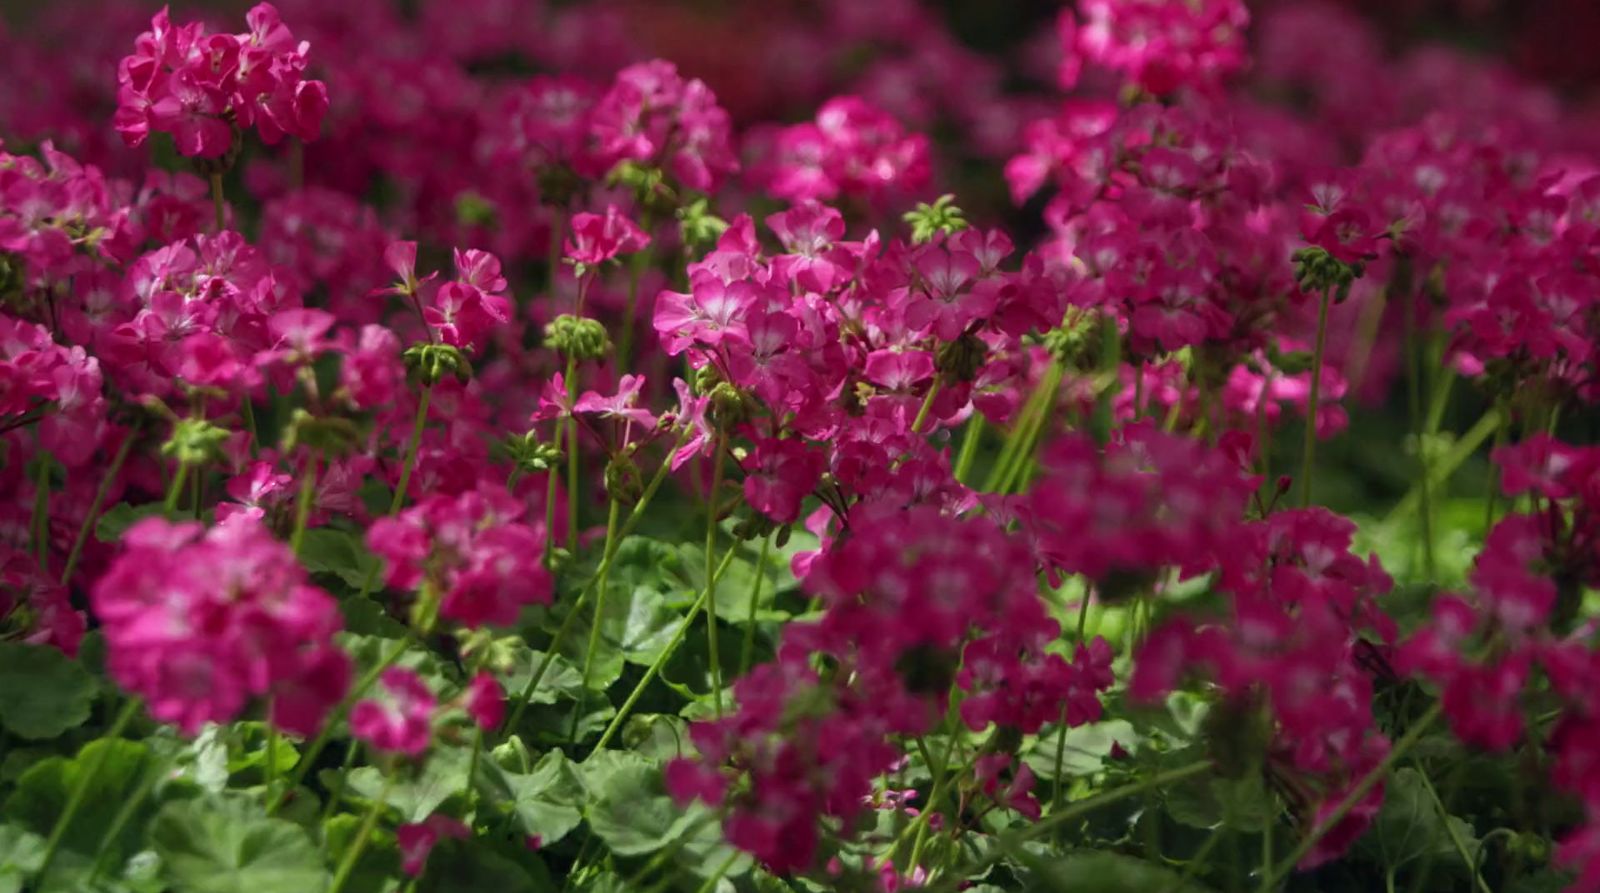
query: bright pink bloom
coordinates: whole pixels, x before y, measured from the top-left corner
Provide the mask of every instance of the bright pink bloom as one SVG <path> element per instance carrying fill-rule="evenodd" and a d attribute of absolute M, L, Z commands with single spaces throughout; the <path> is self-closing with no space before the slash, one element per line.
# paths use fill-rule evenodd
<path fill-rule="evenodd" d="M 92 607 L 106 634 L 109 672 L 121 685 L 147 699 L 151 715 L 193 734 L 206 722 L 225 722 L 237 717 L 252 699 L 284 696 L 286 703 L 273 714 L 288 732 L 311 734 L 348 685 L 348 658 L 332 646 L 332 636 L 342 625 L 334 599 L 308 584 L 300 562 L 254 518 L 240 514 L 208 530 L 195 523 L 172 524 L 162 519 L 145 519 L 124 534 L 125 551 L 93 588 Z"/>
<path fill-rule="evenodd" d="M 437 701 L 421 677 L 412 670 L 401 667 L 392 667 L 384 671 L 374 695 L 355 704 L 350 713 L 351 732 L 357 738 L 378 750 L 419 757 L 426 751 L 432 741 L 432 720 Z"/>
<path fill-rule="evenodd" d="M 421 823 L 409 823 L 400 825 L 396 830 L 396 842 L 401 855 L 402 869 L 409 876 L 416 877 L 422 873 L 433 848 L 443 838 L 468 839 L 472 834 L 471 828 L 457 819 L 440 813 L 434 813 Z"/>
<path fill-rule="evenodd" d="M 485 731 L 492 731 L 499 726 L 504 717 L 506 696 L 502 687 L 493 675 L 486 671 L 479 671 L 469 683 L 464 698 L 465 709 L 479 727 Z"/>
<path fill-rule="evenodd" d="M 569 261 L 591 269 L 619 255 L 635 253 L 650 245 L 651 237 L 613 205 L 608 205 L 603 215 L 584 212 L 573 215 L 570 226 L 570 232 L 564 247 L 564 253 Z"/>

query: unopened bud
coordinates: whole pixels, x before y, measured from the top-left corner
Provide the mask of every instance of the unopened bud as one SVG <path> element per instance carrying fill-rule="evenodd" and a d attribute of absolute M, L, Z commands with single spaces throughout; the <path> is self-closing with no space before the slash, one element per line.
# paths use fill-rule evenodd
<path fill-rule="evenodd" d="M 564 314 L 547 323 L 544 331 L 546 343 L 563 357 L 574 358 L 580 361 L 601 359 L 610 353 L 610 343 L 604 326 L 597 320 Z"/>

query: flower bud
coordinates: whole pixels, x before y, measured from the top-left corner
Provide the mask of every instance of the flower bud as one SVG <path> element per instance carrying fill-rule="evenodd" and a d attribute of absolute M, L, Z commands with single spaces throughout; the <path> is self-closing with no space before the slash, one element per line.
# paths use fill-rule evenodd
<path fill-rule="evenodd" d="M 641 476 L 637 465 L 625 450 L 612 457 L 604 472 L 604 485 L 608 498 L 621 503 L 632 504 L 640 498 L 643 488 Z"/>
<path fill-rule="evenodd" d="M 954 341 L 941 345 L 936 356 L 935 367 L 946 382 L 972 382 L 988 356 L 988 346 L 973 334 L 968 332 L 963 334 Z"/>
<path fill-rule="evenodd" d="M 965 221 L 962 210 L 953 204 L 955 196 L 948 194 L 940 196 L 933 204 L 918 203 L 913 210 L 904 214 L 902 219 L 912 227 L 912 243 L 918 245 L 930 242 L 938 235 L 949 235 L 965 229 L 970 225 Z"/>
<path fill-rule="evenodd" d="M 406 350 L 402 357 L 409 376 L 427 386 L 432 386 L 448 375 L 454 375 L 462 384 L 470 380 L 472 371 L 470 362 L 460 349 L 452 345 L 428 343 L 419 343 Z"/>
<path fill-rule="evenodd" d="M 564 314 L 547 323 L 544 331 L 546 343 L 563 357 L 574 358 L 580 361 L 602 359 L 610 353 L 610 343 L 604 326 L 596 320 Z"/>
<path fill-rule="evenodd" d="M 162 455 L 176 457 L 180 463 L 191 466 L 203 464 L 221 458 L 221 447 L 230 435 L 229 431 L 202 418 L 185 418 L 178 421 L 169 440 L 161 446 Z"/>

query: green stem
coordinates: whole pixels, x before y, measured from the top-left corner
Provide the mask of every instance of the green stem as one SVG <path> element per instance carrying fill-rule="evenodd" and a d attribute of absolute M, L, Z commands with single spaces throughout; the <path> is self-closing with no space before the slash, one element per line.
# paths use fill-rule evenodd
<path fill-rule="evenodd" d="M 617 343 L 615 362 L 618 376 L 628 372 L 634 332 L 636 327 L 637 301 L 642 275 L 649 264 L 652 250 L 649 245 L 637 253 L 630 259 L 629 280 L 624 309 L 622 325 Z"/>
<path fill-rule="evenodd" d="M 931 816 L 939 811 L 938 804 L 952 780 L 964 774 L 966 770 L 950 771 L 949 762 L 959 735 L 957 730 L 952 728 L 948 735 L 944 749 L 936 765 L 931 763 L 929 767 L 934 780 L 928 799 L 912 823 L 898 835 L 888 851 L 891 856 L 897 852 L 906 839 L 913 838 L 913 854 L 919 850 L 918 842 L 922 839 L 924 830 L 931 821 Z M 913 859 L 909 866 L 914 868 L 916 863 Z"/>
<path fill-rule="evenodd" d="M 1494 525 L 1498 499 L 1501 487 L 1501 475 L 1499 467 L 1491 463 L 1485 498 L 1484 536 Z M 1491 456 L 1507 444 L 1509 433 L 1509 427 L 1503 413 L 1502 418 L 1496 429 L 1491 450 Z"/>
<path fill-rule="evenodd" d="M 389 515 L 393 516 L 403 508 L 410 479 L 413 472 L 428 414 L 433 385 L 425 385 L 421 393 L 399 479 L 390 506 Z"/>
<path fill-rule="evenodd" d="M 1068 730 L 1067 717 L 1067 709 L 1064 705 L 1060 714 L 1060 727 L 1058 731 L 1054 762 L 1053 787 L 1051 801 L 1051 809 L 1052 813 L 1059 809 L 1061 798 L 1065 788 L 1062 777 L 1064 765 L 1064 759 L 1066 740 Z"/>
<path fill-rule="evenodd" d="M 509 733 L 517 724 L 560 648 L 599 577 L 597 572 L 575 602 L 547 648 L 544 657 L 526 685 L 502 728 Z M 645 488 L 617 536 L 619 542 L 627 539 L 643 516 L 644 511 L 660 488 L 670 471 L 671 462 L 688 438 L 690 432 L 686 430 Z M 609 564 L 608 558 L 602 555 L 602 568 Z"/>
<path fill-rule="evenodd" d="M 475 786 L 475 780 L 482 753 L 485 735 L 482 726 L 474 728 L 473 742 L 471 748 L 463 795 L 464 800 L 470 804 L 472 792 Z"/>
<path fill-rule="evenodd" d="M 708 583 L 669 641 L 621 706 L 595 747 L 596 751 L 603 749 L 617 733 L 648 685 L 658 676 L 665 664 L 681 644 L 701 611 L 709 603 L 711 591 L 716 581 L 730 565 L 735 552 L 730 548 L 709 579 Z"/>
<path fill-rule="evenodd" d="M 1384 520 L 1383 524 L 1390 524 L 1407 517 L 1416 511 L 1421 500 L 1421 491 L 1426 486 L 1436 486 L 1445 482 L 1495 431 L 1500 426 L 1501 414 L 1499 408 L 1490 408 L 1468 433 L 1462 436 L 1437 468 L 1429 469 L 1419 482 L 1396 506 Z"/>
<path fill-rule="evenodd" d="M 1493 893 L 1492 889 L 1482 877 L 1477 867 L 1477 856 L 1469 853 L 1466 844 L 1455 825 L 1450 822 L 1451 815 L 1428 776 L 1419 764 L 1416 768 L 1417 774 L 1440 816 L 1453 845 L 1465 864 L 1470 868 L 1473 879 L 1481 893 Z"/>
<path fill-rule="evenodd" d="M 555 528 L 555 516 L 560 475 L 553 464 L 546 468 L 547 479 L 545 517 L 545 539 L 544 562 L 546 569 L 551 568 L 554 560 Z M 558 420 L 554 428 L 554 446 L 559 452 L 563 439 L 564 425 Z"/>
<path fill-rule="evenodd" d="M 180 461 L 177 471 L 167 491 L 163 505 L 164 513 L 170 515 L 176 512 L 178 505 L 189 470 L 189 466 L 187 462 Z"/>
<path fill-rule="evenodd" d="M 345 853 L 326 893 L 339 893 L 348 881 L 359 859 L 366 847 L 381 815 L 386 806 L 387 797 L 392 789 L 394 781 L 394 771 L 385 772 L 385 781 L 378 796 L 371 805 L 354 839 Z"/>
<path fill-rule="evenodd" d="M 269 816 L 275 814 L 284 804 L 295 789 L 301 784 L 310 768 L 330 739 L 334 727 L 377 681 L 383 672 L 395 663 L 416 639 L 416 630 L 408 628 L 405 636 L 396 642 L 394 647 L 380 659 L 378 663 L 359 679 L 344 699 L 324 721 L 322 728 L 301 756 L 283 792 L 270 801 L 266 811 Z"/>
<path fill-rule="evenodd" d="M 1277 866 L 1263 883 L 1263 889 L 1270 889 L 1280 880 L 1292 872 L 1301 859 L 1355 807 L 1386 776 L 1396 763 L 1415 746 L 1442 712 L 1440 704 L 1436 703 L 1421 716 L 1395 744 L 1382 762 L 1367 773 L 1325 819 L 1316 825 Z"/>
<path fill-rule="evenodd" d="M 104 472 L 99 486 L 75 538 L 59 581 L 62 586 L 67 585 L 80 559 L 88 537 L 98 519 L 100 511 L 129 454 L 137 432 L 133 431 L 126 436 L 116 452 L 108 469 Z"/>
<path fill-rule="evenodd" d="M 49 538 L 50 464 L 46 456 L 40 455 L 38 462 L 39 469 L 35 485 L 35 497 L 30 527 L 32 536 L 36 561 L 41 575 L 48 575 Z"/>
<path fill-rule="evenodd" d="M 985 419 L 981 413 L 974 412 L 968 420 L 961 448 L 952 476 L 959 482 L 964 483 L 969 474 L 977 454 L 977 449 L 982 440 L 985 429 Z"/>
<path fill-rule="evenodd" d="M 716 603 L 716 575 L 714 571 L 714 555 L 718 515 L 717 509 L 723 479 L 724 465 L 723 453 L 726 446 L 726 434 L 719 431 L 714 444 L 712 483 L 707 508 L 707 520 L 704 549 L 705 571 L 708 593 L 706 604 L 707 632 L 707 643 L 713 693 L 714 716 L 719 720 L 723 714 L 722 679 L 718 645 Z"/>
<path fill-rule="evenodd" d="M 718 883 L 729 870 L 741 854 L 739 850 L 734 850 L 723 862 L 711 877 L 707 878 L 698 889 L 697 893 L 712 893 L 716 888 Z"/>
<path fill-rule="evenodd" d="M 353 738 L 348 742 L 345 755 L 338 774 L 322 811 L 322 819 L 324 823 L 334 814 L 343 798 L 348 772 L 353 764 L 359 745 L 358 741 Z"/>
<path fill-rule="evenodd" d="M 598 650 L 605 617 L 604 613 L 608 588 L 607 583 L 612 560 L 617 544 L 616 540 L 620 511 L 620 502 L 613 498 L 609 505 L 606 537 L 602 552 L 602 559 L 597 575 L 596 599 L 592 625 L 583 663 L 582 684 L 574 711 L 569 738 L 576 744 L 578 729 L 592 676 L 595 656 Z"/>
<path fill-rule="evenodd" d="M 259 439 L 256 419 L 254 414 L 252 400 L 246 396 L 241 399 L 241 408 L 244 426 L 249 437 L 249 448 L 252 459 L 259 456 Z"/>
<path fill-rule="evenodd" d="M 557 275 L 561 265 L 563 253 L 563 242 L 565 234 L 567 218 L 567 210 L 563 207 L 555 207 L 553 211 L 554 217 L 551 228 L 550 242 L 547 250 L 548 278 L 547 288 L 551 293 L 552 299 Z"/>
<path fill-rule="evenodd" d="M 1106 805 L 1132 797 L 1141 795 L 1147 791 L 1181 781 L 1213 768 L 1211 760 L 1202 760 L 1081 800 L 1075 801 L 1059 812 L 1055 811 L 1010 837 L 1017 843 L 1036 838 L 1060 824 L 1089 813 Z"/>
<path fill-rule="evenodd" d="M 932 406 L 942 388 L 943 376 L 936 376 L 919 408 L 911 427 L 911 433 L 918 433 L 929 414 Z"/>
<path fill-rule="evenodd" d="M 1262 840 L 1260 872 L 1261 879 L 1260 893 L 1270 893 L 1273 873 L 1272 868 L 1274 863 L 1273 840 L 1273 831 L 1276 814 L 1264 823 Z"/>
<path fill-rule="evenodd" d="M 84 770 L 50 833 L 40 865 L 35 877 L 35 889 L 46 890 L 45 879 L 63 840 L 66 831 L 84 804 L 92 783 L 110 756 L 111 745 L 99 749 L 93 762 Z M 140 699 L 132 699 L 127 702 L 110 727 L 100 740 L 107 741 L 118 740 L 142 707 Z"/>
<path fill-rule="evenodd" d="M 300 554 L 313 500 L 319 467 L 319 455 L 313 451 L 302 481 L 297 500 L 294 524 L 290 539 L 290 548 L 296 555 Z"/>
<path fill-rule="evenodd" d="M 266 763 L 264 768 L 266 796 L 270 799 L 273 795 L 277 772 L 277 748 L 279 736 L 278 731 L 271 721 L 271 708 L 269 704 L 265 725 L 266 739 Z"/>
<path fill-rule="evenodd" d="M 1053 404 L 1065 371 L 1058 362 L 1053 362 L 1041 378 L 1019 415 L 1017 423 L 1008 437 L 985 485 L 984 491 L 1008 493 L 1014 481 L 1021 476 L 1024 469 L 1032 460 L 1038 435 Z"/>
<path fill-rule="evenodd" d="M 1415 440 L 1416 457 L 1420 499 L 1423 507 L 1421 539 L 1424 552 L 1424 568 L 1430 571 L 1433 565 L 1432 547 L 1433 543 L 1429 458 L 1427 454 L 1421 391 L 1423 375 L 1415 296 L 1405 293 L 1404 319 L 1407 368 L 1407 398 L 1411 433 Z"/>
<path fill-rule="evenodd" d="M 741 652 L 739 675 L 747 673 L 752 663 L 755 638 L 756 620 L 762 587 L 764 580 L 772 534 L 763 537 L 757 564 L 757 570 L 752 586 L 743 645 Z"/>
<path fill-rule="evenodd" d="M 422 391 L 402 465 L 401 474 L 390 504 L 388 516 L 396 515 L 403 507 L 408 486 L 415 464 L 431 400 L 432 385 L 426 385 Z M 356 597 L 358 601 L 366 599 L 373 591 L 382 569 L 382 562 L 373 562 Z"/>
<path fill-rule="evenodd" d="M 164 771 L 163 767 L 156 766 L 147 771 L 134 792 L 123 801 L 97 848 L 89 879 L 91 887 L 107 867 L 106 863 L 111 853 L 110 846 L 121 834 L 162 776 Z"/>
<path fill-rule="evenodd" d="M 1224 836 L 1221 828 L 1215 830 L 1196 853 L 1187 862 L 1182 872 L 1169 884 L 1162 889 L 1161 893 L 1180 893 L 1205 863 L 1211 852 Z"/>
<path fill-rule="evenodd" d="M 1056 399 L 1064 371 L 1059 364 L 1053 364 L 1046 374 L 1045 386 L 1040 395 L 1040 399 L 1027 421 L 1027 427 L 1023 432 L 1000 484 L 998 492 L 1003 493 L 1013 492 L 1029 478 L 1041 435 Z"/>
<path fill-rule="evenodd" d="M 578 547 L 578 512 L 580 465 L 579 449 L 580 445 L 577 419 L 570 416 L 567 420 L 567 436 L 566 440 L 567 458 L 567 548 L 575 552 Z M 576 356 L 569 356 L 567 360 L 565 383 L 567 388 L 569 405 L 575 404 L 577 397 Z"/>
<path fill-rule="evenodd" d="M 225 227 L 225 205 L 222 173 L 213 173 L 210 177 L 210 189 L 214 205 L 215 233 L 221 233 Z"/>
<path fill-rule="evenodd" d="M 1332 301 L 1332 286 L 1325 286 L 1320 297 L 1317 328 L 1312 365 L 1301 475 L 1302 495 L 1301 501 L 1302 507 L 1310 507 L 1312 500 L 1312 475 L 1317 436 L 1317 419 L 1320 406 L 1321 382 L 1324 365 L 1329 312 Z"/>

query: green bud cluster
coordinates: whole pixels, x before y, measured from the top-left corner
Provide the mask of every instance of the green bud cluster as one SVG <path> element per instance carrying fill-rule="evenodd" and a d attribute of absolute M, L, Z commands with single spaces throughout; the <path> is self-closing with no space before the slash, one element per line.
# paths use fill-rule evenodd
<path fill-rule="evenodd" d="M 470 381 L 472 370 L 470 362 L 461 350 L 451 345 L 431 343 L 419 343 L 407 349 L 402 357 L 409 376 L 427 386 L 432 386 L 448 375 L 453 375 L 462 383 Z"/>
<path fill-rule="evenodd" d="M 542 472 L 555 467 L 561 456 L 561 452 L 555 444 L 542 442 L 535 431 L 530 430 L 524 434 L 512 436 L 503 441 L 502 446 L 519 474 Z"/>
<path fill-rule="evenodd" d="M 607 464 L 604 471 L 604 486 L 608 498 L 624 504 L 632 504 L 639 499 L 643 491 L 643 484 L 639 468 L 633 460 L 630 450 L 624 450 L 613 456 Z"/>
<path fill-rule="evenodd" d="M 640 164 L 633 161 L 622 161 L 615 166 L 607 177 L 609 185 L 621 186 L 631 190 L 638 206 L 647 214 L 658 215 L 657 219 L 673 216 L 680 204 L 680 196 L 669 182 L 664 170 L 656 166 Z"/>
<path fill-rule="evenodd" d="M 203 464 L 221 458 L 221 448 L 230 435 L 228 429 L 220 427 L 203 418 L 183 418 L 176 421 L 171 437 L 161 446 L 161 453 L 166 456 L 174 457 L 182 464 L 191 466 Z"/>
<path fill-rule="evenodd" d="M 1060 326 L 1045 333 L 1042 338 L 1043 344 L 1055 359 L 1067 368 L 1082 371 L 1092 370 L 1098 368 L 1103 345 L 1101 317 L 1097 314 L 1082 314 L 1071 317 Z"/>
<path fill-rule="evenodd" d="M 988 354 L 988 347 L 972 333 L 964 333 L 955 340 L 941 345 L 936 355 L 935 367 L 945 382 L 970 382 L 975 379 Z"/>
<path fill-rule="evenodd" d="M 336 416 L 318 417 L 303 408 L 295 408 L 284 432 L 282 445 L 284 452 L 292 452 L 297 446 L 304 445 L 323 455 L 343 455 L 351 451 L 360 441 L 360 431 L 354 421 Z"/>
<path fill-rule="evenodd" d="M 709 202 L 707 198 L 700 197 L 678 209 L 677 216 L 682 241 L 685 247 L 692 251 L 702 251 L 713 247 L 716 241 L 728 228 L 728 222 L 709 212 Z"/>
<path fill-rule="evenodd" d="M 595 360 L 603 358 L 610 353 L 610 342 L 604 326 L 597 320 L 562 314 L 547 324 L 544 330 L 545 342 L 562 356 L 581 360 Z"/>
<path fill-rule="evenodd" d="M 912 243 L 920 245 L 932 241 L 937 234 L 950 235 L 965 229 L 969 226 L 960 208 L 954 205 L 954 195 L 947 194 L 941 196 L 932 204 L 918 203 L 913 210 L 904 214 L 902 219 L 912 227 Z"/>
<path fill-rule="evenodd" d="M 1338 289 L 1341 301 L 1347 296 L 1350 285 L 1364 274 L 1364 265 L 1359 262 L 1348 263 L 1340 260 L 1320 246 L 1310 246 L 1298 250 L 1292 255 L 1295 266 L 1295 277 L 1300 288 L 1305 291 L 1320 291 Z"/>

